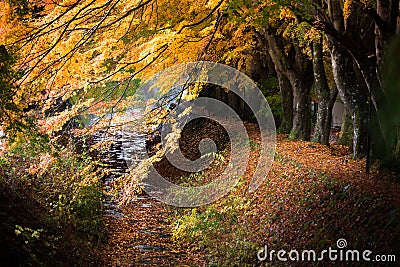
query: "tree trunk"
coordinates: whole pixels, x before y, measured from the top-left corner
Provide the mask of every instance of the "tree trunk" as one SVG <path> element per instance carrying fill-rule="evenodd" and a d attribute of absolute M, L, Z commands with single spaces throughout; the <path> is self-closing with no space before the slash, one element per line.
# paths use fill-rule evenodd
<path fill-rule="evenodd" d="M 365 87 L 365 82 L 357 80 L 357 76 L 354 67 L 352 56 L 335 41 L 331 39 L 329 43 L 332 57 L 332 66 L 334 77 L 340 96 L 349 112 L 350 112 L 353 124 L 353 153 L 355 158 L 363 157 L 366 155 L 367 129 L 368 107 L 368 91 Z"/>
<path fill-rule="evenodd" d="M 316 90 L 318 98 L 318 107 L 317 120 L 314 131 L 313 141 L 318 142 L 325 145 L 329 145 L 329 141 L 332 118 L 332 109 L 337 97 L 338 91 L 335 85 L 330 91 L 328 84 L 325 71 L 323 62 L 322 45 L 322 40 L 313 42 L 313 65 L 315 85 Z"/>
<path fill-rule="evenodd" d="M 311 102 L 310 93 L 313 82 L 314 81 L 312 67 L 312 62 L 305 55 L 296 39 L 292 39 L 292 46 L 288 53 L 289 59 L 287 72 L 287 76 L 292 85 L 294 98 L 294 109 L 293 126 L 289 138 L 292 139 L 310 141 L 311 125 Z"/>
<path fill-rule="evenodd" d="M 342 118 L 341 133 L 342 133 L 340 138 L 338 142 L 341 145 L 347 146 L 351 149 L 353 149 L 353 123 L 351 117 L 351 115 L 347 108 L 345 108 L 343 114 Z"/>
<path fill-rule="evenodd" d="M 350 114 L 353 126 L 353 157 L 358 158 L 366 156 L 368 127 L 367 121 L 368 115 L 368 91 L 367 86 L 370 85 L 362 79 L 358 79 L 354 64 L 353 57 L 356 55 L 352 52 L 350 55 L 348 46 L 341 42 L 351 43 L 358 47 L 358 53 L 362 52 L 365 59 L 368 55 L 365 52 L 365 47 L 358 42 L 362 39 L 354 37 L 359 35 L 357 28 L 354 24 L 359 23 L 354 19 L 355 13 L 354 9 L 351 15 L 345 21 L 342 8 L 340 1 L 330 0 L 328 3 L 329 16 L 335 30 L 343 36 L 347 36 L 349 38 L 341 38 L 340 44 L 336 35 L 327 34 L 331 53 L 332 66 L 334 78 L 340 96 L 343 101 L 346 108 Z"/>
<path fill-rule="evenodd" d="M 399 9 L 399 0 L 377 0 L 377 13 L 382 20 L 386 25 L 380 25 L 376 21 L 375 34 L 375 39 L 376 59 L 377 65 L 381 67 L 383 60 L 384 56 L 384 52 L 388 45 L 390 38 L 395 35 L 396 30 L 398 13 Z"/>
<path fill-rule="evenodd" d="M 278 130 L 279 133 L 289 134 L 292 128 L 293 122 L 293 93 L 292 88 L 290 82 L 285 75 L 281 72 L 277 72 L 277 74 L 280 90 L 282 102 L 281 101 L 282 111 L 282 121 L 280 126 Z"/>
<path fill-rule="evenodd" d="M 293 122 L 290 134 L 290 139 L 310 140 L 311 117 L 310 98 L 310 92 L 311 86 L 308 86 L 305 68 L 304 59 L 303 55 L 298 53 L 299 49 L 297 49 L 297 54 L 295 52 L 296 62 L 291 62 L 285 53 L 284 44 L 277 39 L 277 35 L 271 29 L 267 29 L 264 33 L 268 44 L 268 51 L 274 63 L 277 74 L 278 73 L 285 76 L 289 81 L 291 85 L 293 93 Z M 295 66 L 297 65 L 303 65 L 304 69 Z M 283 94 L 282 99 L 285 97 Z M 285 87 L 281 87 L 283 90 Z"/>
<path fill-rule="evenodd" d="M 310 141 L 311 120 L 310 93 L 310 88 L 304 85 L 302 80 L 298 77 L 290 75 L 289 81 L 290 79 L 293 89 L 293 93 L 294 99 L 293 101 L 294 105 L 294 109 L 293 124 L 291 132 L 288 138 L 295 140 L 303 140 Z"/>
<path fill-rule="evenodd" d="M 241 104 L 241 100 L 238 95 L 237 95 L 233 92 L 229 90 L 227 94 L 228 106 L 232 108 L 236 113 L 237 114 L 243 117 L 243 110 Z"/>

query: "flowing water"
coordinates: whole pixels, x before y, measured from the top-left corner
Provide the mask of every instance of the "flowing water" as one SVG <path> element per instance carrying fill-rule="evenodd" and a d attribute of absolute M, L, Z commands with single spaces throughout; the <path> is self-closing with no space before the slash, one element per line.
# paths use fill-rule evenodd
<path fill-rule="evenodd" d="M 138 164 L 145 156 L 145 135 L 125 131 L 122 135 L 121 131 L 114 137 L 117 141 L 108 149 L 99 154 L 103 166 L 108 169 L 109 173 L 104 181 L 104 196 L 103 207 L 105 219 L 109 233 L 109 239 L 107 244 L 102 248 L 103 260 L 105 266 L 179 266 L 185 253 L 175 250 L 171 237 L 171 229 L 167 219 L 169 212 L 165 205 L 145 194 L 136 197 L 125 207 L 119 207 L 112 197 L 109 193 L 113 186 L 114 180 L 124 174 L 128 171 L 127 160 L 132 167 Z M 107 139 L 105 133 L 97 133 L 93 138 L 93 142 L 96 143 Z"/>

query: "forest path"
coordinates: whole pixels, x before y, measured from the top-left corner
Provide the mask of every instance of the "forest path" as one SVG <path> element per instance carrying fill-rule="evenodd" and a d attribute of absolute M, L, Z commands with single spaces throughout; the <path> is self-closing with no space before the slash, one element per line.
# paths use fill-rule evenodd
<path fill-rule="evenodd" d="M 117 211 L 121 216 L 110 215 L 106 213 L 104 218 L 106 226 L 109 232 L 107 243 L 103 244 L 100 249 L 104 266 L 188 266 L 188 257 L 187 252 L 177 248 L 172 239 L 172 230 L 168 218 L 169 212 L 166 205 L 148 196 L 138 196 L 129 204 L 120 209 L 116 207 Z"/>

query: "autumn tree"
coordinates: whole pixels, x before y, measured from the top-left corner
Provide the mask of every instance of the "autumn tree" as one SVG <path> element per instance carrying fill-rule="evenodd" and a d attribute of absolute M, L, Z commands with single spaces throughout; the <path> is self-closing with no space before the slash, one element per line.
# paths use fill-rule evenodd
<path fill-rule="evenodd" d="M 19 29 L 22 33 L 25 29 L 23 22 L 23 18 L 28 17 L 33 18 L 38 10 L 36 4 L 24 0 L 19 1 L 4 1 L 0 3 L 0 89 L 0 129 L 3 129 L 11 137 L 17 133 L 26 130 L 31 126 L 29 120 L 22 114 L 24 109 L 28 107 L 25 104 L 28 97 L 24 88 L 21 88 L 18 81 L 22 76 L 22 72 L 18 71 L 15 67 L 18 61 L 18 56 L 17 46 L 7 43 L 7 38 L 13 29 Z"/>
<path fill-rule="evenodd" d="M 124 109 L 116 108 L 129 104 L 129 100 L 124 101 L 138 85 L 138 80 L 147 78 L 158 71 L 177 63 L 197 60 L 204 53 L 215 34 L 226 3 L 222 1 L 209 1 L 204 5 L 194 1 L 102 1 L 78 1 L 63 1 L 41 2 L 34 16 L 27 14 L 21 15 L 25 28 L 12 27 L 14 21 L 10 20 L 3 22 L 8 26 L 4 43 L 6 47 L 16 47 L 20 58 L 17 71 L 23 75 L 19 82 L 21 91 L 28 95 L 30 102 L 39 103 L 44 111 L 66 101 L 71 101 L 79 106 L 55 113 L 44 112 L 43 114 L 57 115 L 45 128 L 51 132 L 59 130 L 62 125 L 84 110 L 100 113 L 113 112 Z M 116 92 L 120 93 L 111 101 L 104 103 Z M 12 9 L 11 5 L 4 3 L 5 7 Z M 180 13 L 182 9 L 187 12 Z"/>
<path fill-rule="evenodd" d="M 259 42 L 258 36 L 255 34 L 252 26 L 242 22 L 242 15 L 228 10 L 223 16 L 217 33 L 205 54 L 205 60 L 223 63 L 235 68 L 249 76 L 267 95 L 271 90 L 269 82 L 275 80 L 276 75 L 274 65 L 269 55 L 265 50 L 264 42 Z M 201 96 L 211 97 L 225 102 L 239 114 L 244 120 L 252 120 L 254 116 L 242 99 L 231 91 L 227 91 L 222 88 L 214 87 L 205 87 L 201 93 Z"/>

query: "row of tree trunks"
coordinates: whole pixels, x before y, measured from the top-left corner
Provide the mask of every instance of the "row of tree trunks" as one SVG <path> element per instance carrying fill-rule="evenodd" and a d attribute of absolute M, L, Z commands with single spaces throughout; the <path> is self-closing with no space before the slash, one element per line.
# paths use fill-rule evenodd
<path fill-rule="evenodd" d="M 279 84 L 282 101 L 282 121 L 279 129 L 280 133 L 289 133 L 292 139 L 309 140 L 311 124 L 310 92 L 313 81 L 318 99 L 318 111 L 314 134 L 314 141 L 328 145 L 332 116 L 332 111 L 337 95 L 341 98 L 350 117 L 352 125 L 347 129 L 352 129 L 352 146 L 355 159 L 367 155 L 368 135 L 372 136 L 374 155 L 378 155 L 377 147 L 384 147 L 387 153 L 393 150 L 394 143 L 398 141 L 386 137 L 395 135 L 393 130 L 387 128 L 393 124 L 386 124 L 384 119 L 387 114 L 383 111 L 389 100 L 383 87 L 381 68 L 385 60 L 385 52 L 391 37 L 395 34 L 399 10 L 399 0 L 376 0 L 376 5 L 355 1 L 348 5 L 343 5 L 342 1 L 332 0 L 324 1 L 312 1 L 317 10 L 308 10 L 310 17 L 315 17 L 309 21 L 312 25 L 322 25 L 320 29 L 328 40 L 334 83 L 333 87 L 328 85 L 323 58 L 322 40 L 314 41 L 310 48 L 312 53 L 312 61 L 306 58 L 295 38 L 283 38 L 276 30 L 281 26 L 262 25 L 261 29 L 253 29 L 258 46 L 254 53 L 259 55 L 250 67 L 255 79 L 260 80 L 271 74 L 272 64 Z M 262 70 L 265 60 L 257 60 L 265 56 L 259 52 L 263 50 L 267 51 L 269 67 L 268 73 Z M 234 96 L 228 94 L 227 101 L 235 106 L 239 105 Z M 377 129 L 378 133 L 371 135 L 371 129 Z M 313 73 L 308 72 L 311 62 Z"/>
<path fill-rule="evenodd" d="M 329 49 L 334 85 L 328 85 L 323 58 L 323 51 L 322 40 L 313 41 L 311 48 L 312 56 L 312 62 L 307 58 L 301 50 L 296 38 L 283 38 L 277 30 L 286 25 L 261 25 L 260 29 L 253 28 L 254 35 L 258 45 L 255 54 L 263 55 L 262 51 L 267 51 L 269 67 L 268 74 L 261 70 L 265 60 L 254 61 L 251 67 L 255 80 L 261 80 L 271 74 L 272 64 L 279 84 L 282 101 L 282 121 L 279 129 L 280 133 L 288 133 L 292 139 L 309 140 L 311 124 L 310 92 L 313 81 L 318 100 L 318 111 L 314 134 L 314 141 L 328 145 L 332 116 L 332 109 L 338 94 L 344 104 L 348 115 L 345 121 L 346 131 L 351 129 L 351 137 L 348 133 L 341 141 L 346 140 L 346 145 L 351 138 L 351 145 L 355 159 L 367 156 L 369 140 L 372 140 L 373 155 L 380 157 L 384 154 L 391 160 L 394 151 L 400 151 L 399 138 L 400 122 L 386 119 L 388 115 L 388 107 L 393 107 L 387 88 L 382 81 L 382 67 L 385 63 L 385 52 L 391 39 L 395 35 L 398 24 L 399 0 L 377 0 L 372 3 L 363 1 L 351 1 L 343 6 L 343 1 L 333 0 L 312 0 L 310 7 L 315 7 L 315 10 L 304 10 L 306 16 L 295 12 L 299 21 L 304 20 L 318 27 L 326 38 Z M 239 105 L 233 96 L 229 96 L 227 101 L 235 106 Z M 311 63 L 313 73 L 308 72 Z M 385 152 L 378 151 L 383 147 Z M 275 24 L 280 23 L 278 18 Z M 288 22 L 282 19 L 282 23 Z"/>

